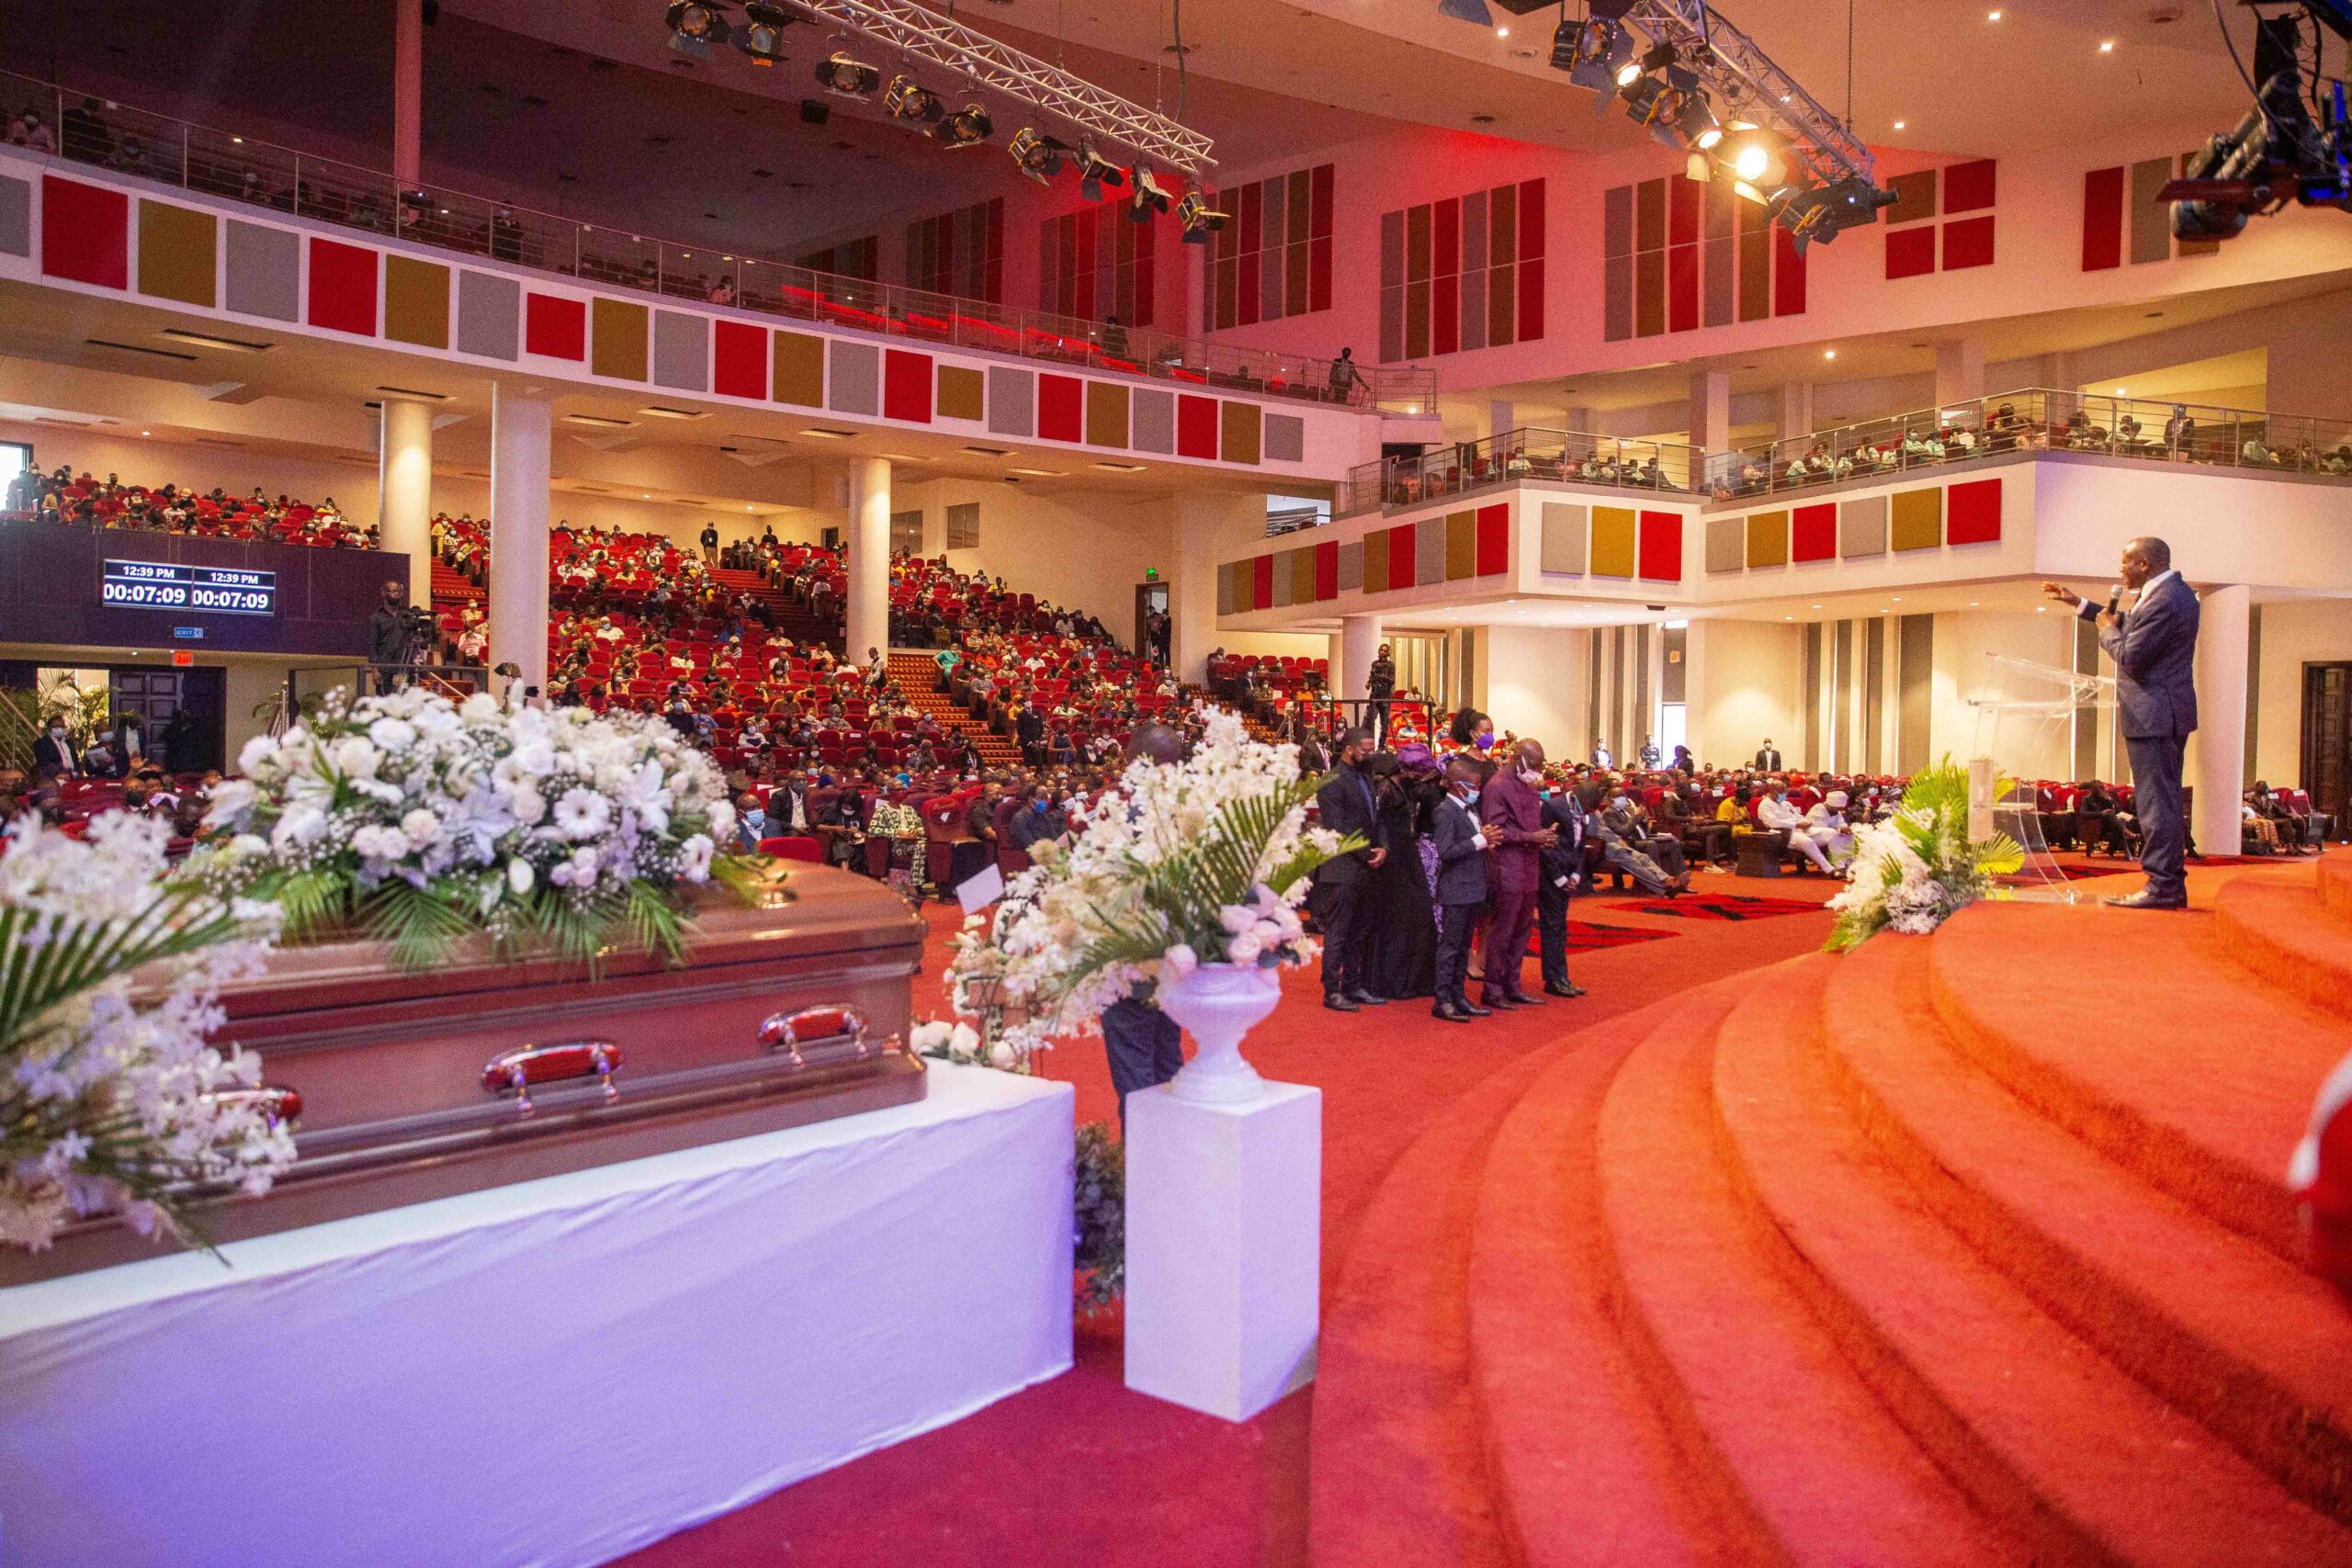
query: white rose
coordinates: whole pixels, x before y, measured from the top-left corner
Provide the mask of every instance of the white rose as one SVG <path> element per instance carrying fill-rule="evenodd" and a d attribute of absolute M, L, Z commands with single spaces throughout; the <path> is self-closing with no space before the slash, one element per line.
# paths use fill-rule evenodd
<path fill-rule="evenodd" d="M 518 855 L 510 861 L 507 867 L 507 880 L 510 889 L 518 897 L 527 895 L 534 886 L 536 875 L 534 869 L 529 862 Z"/>
<path fill-rule="evenodd" d="M 545 799 L 537 790 L 527 787 L 517 787 L 510 797 L 512 809 L 517 820 L 526 826 L 537 824 L 545 816 L 547 809 Z"/>
<path fill-rule="evenodd" d="M 268 845 L 265 840 L 252 833 L 240 833 L 232 838 L 228 845 L 228 851 L 233 857 L 244 858 L 264 854 L 268 852 Z"/>
<path fill-rule="evenodd" d="M 277 739 L 266 734 L 252 736 L 241 750 L 236 769 L 241 773 L 250 775 L 258 772 L 272 759 L 277 745 Z"/>
<path fill-rule="evenodd" d="M 387 861 L 399 860 L 408 855 L 413 847 L 407 837 L 399 828 L 369 825 L 356 831 L 351 840 L 353 850 L 364 857 Z"/>
<path fill-rule="evenodd" d="M 327 825 L 325 814 L 316 807 L 304 806 L 288 810 L 280 819 L 271 834 L 272 847 L 282 852 L 290 847 L 314 843 L 324 834 Z"/>
<path fill-rule="evenodd" d="M 910 1032 L 909 1040 L 911 1048 L 919 1053 L 927 1053 L 945 1046 L 951 1035 L 951 1026 L 946 1021 L 934 1020 L 915 1025 Z"/>
<path fill-rule="evenodd" d="M 998 1069 L 1010 1070 L 1016 1065 L 1017 1054 L 1010 1043 L 1001 1040 L 990 1048 L 989 1055 L 990 1065 Z"/>
<path fill-rule="evenodd" d="M 242 821 L 256 803 L 259 792 L 252 783 L 242 778 L 223 782 L 213 788 L 206 818 L 207 823 L 216 825 Z"/>
<path fill-rule="evenodd" d="M 331 756 L 335 770 L 348 779 L 373 779 L 379 761 L 377 750 L 368 739 L 358 736 L 348 736 L 335 743 Z"/>
<path fill-rule="evenodd" d="M 415 844 L 430 844 L 440 837 L 441 824 L 433 812 L 420 807 L 410 811 L 401 818 L 400 827 L 403 834 Z"/>
<path fill-rule="evenodd" d="M 1191 975 L 1196 970 L 1199 961 L 1195 951 L 1188 944 L 1180 943 L 1166 951 L 1162 960 L 1163 967 L 1171 976 L 1181 977 Z"/>
<path fill-rule="evenodd" d="M 470 726 L 493 722 L 500 716 L 501 708 L 496 699 L 486 692 L 477 692 L 467 698 L 458 710 L 458 716 Z"/>
<path fill-rule="evenodd" d="M 532 776 L 543 776 L 554 768 L 557 758 L 552 745 L 544 739 L 526 739 L 515 746 L 510 756 L 514 768 L 521 773 Z"/>
<path fill-rule="evenodd" d="M 1227 942 L 1227 960 L 1236 964 L 1248 964 L 1255 963 L 1260 954 L 1262 943 L 1253 931 L 1232 936 Z"/>
<path fill-rule="evenodd" d="M 377 719 L 369 725 L 368 733 L 374 744 L 383 751 L 397 752 L 405 750 L 416 741 L 417 729 L 406 720 L 389 716 Z"/>

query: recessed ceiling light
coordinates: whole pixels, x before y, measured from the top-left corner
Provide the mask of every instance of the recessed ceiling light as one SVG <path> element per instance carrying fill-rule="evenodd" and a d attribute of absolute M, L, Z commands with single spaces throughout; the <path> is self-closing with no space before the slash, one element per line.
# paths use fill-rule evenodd
<path fill-rule="evenodd" d="M 2098 44 L 2098 52 L 2103 54 L 2113 53 L 2115 46 L 2115 39 L 2105 39 Z"/>
<path fill-rule="evenodd" d="M 644 415 L 681 420 L 695 420 L 707 417 L 707 411 L 690 411 L 658 405 L 643 407 L 639 412 Z"/>
<path fill-rule="evenodd" d="M 1498 38 L 1510 38 L 1510 29 L 1508 26 L 1498 26 L 1496 30 Z"/>
<path fill-rule="evenodd" d="M 142 437 L 147 437 L 152 436 L 152 432 L 147 430 L 142 430 L 141 433 Z"/>
<path fill-rule="evenodd" d="M 2000 10 L 1995 9 L 1988 12 L 1987 20 L 1991 22 L 1997 22 L 2002 19 L 2003 14 Z"/>
<path fill-rule="evenodd" d="M 1816 610 L 1823 608 L 1822 604 L 1812 604 L 1809 608 Z"/>
<path fill-rule="evenodd" d="M 1893 129 L 1899 131 L 1906 129 L 1906 121 L 1898 119 L 1893 122 Z"/>
<path fill-rule="evenodd" d="M 1122 472 L 1143 472 L 1147 465 L 1109 461 L 1099 461 L 1092 465 L 1099 468 Z"/>
<path fill-rule="evenodd" d="M 801 430 L 798 434 L 806 437 L 834 440 L 854 438 L 855 432 L 818 427 L 811 427 Z"/>
<path fill-rule="evenodd" d="M 1011 449 L 991 447 L 991 446 L 967 445 L 963 447 L 964 451 L 977 455 L 994 457 L 1010 455 Z"/>
<path fill-rule="evenodd" d="M 626 428 L 633 426 L 634 422 L 622 418 L 580 413 L 571 413 L 563 416 L 564 422 L 600 427 Z"/>
<path fill-rule="evenodd" d="M 1007 471 L 1016 474 L 1032 477 L 1065 477 L 1065 471 L 1050 470 L 1034 468 L 1021 467 L 1012 467 Z"/>
<path fill-rule="evenodd" d="M 449 400 L 451 395 L 432 391 L 379 385 L 374 389 L 379 392 L 399 397 L 438 401 Z"/>
<path fill-rule="evenodd" d="M 930 461 L 925 457 L 910 454 L 887 452 L 876 455 L 891 461 L 905 463 L 921 463 Z"/>
<path fill-rule="evenodd" d="M 1901 603 L 1901 596 L 1891 596 L 1891 603 Z"/>
<path fill-rule="evenodd" d="M 161 335 L 200 345 L 230 351 L 254 353 L 266 352 L 275 345 L 268 343 L 236 339 L 175 328 L 162 329 Z"/>
<path fill-rule="evenodd" d="M 2119 397 L 2128 396 L 2126 389 L 2118 386 L 2115 395 Z"/>
<path fill-rule="evenodd" d="M 652 499 L 650 492 L 642 492 L 642 499 L 649 500 Z"/>
<path fill-rule="evenodd" d="M 1824 351 L 1824 358 L 1827 360 L 1834 360 L 1838 357 L 1836 349 L 1828 349 Z"/>
<path fill-rule="evenodd" d="M 1978 607 L 1978 602 L 1969 602 L 1969 607 Z"/>

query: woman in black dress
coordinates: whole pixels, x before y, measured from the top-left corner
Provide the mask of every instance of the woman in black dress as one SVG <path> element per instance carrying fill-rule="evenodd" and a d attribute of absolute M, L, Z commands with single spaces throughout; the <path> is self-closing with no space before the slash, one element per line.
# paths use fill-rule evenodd
<path fill-rule="evenodd" d="M 1436 931 L 1430 868 L 1425 852 L 1433 811 L 1444 789 L 1433 759 L 1425 747 L 1408 746 L 1399 754 L 1379 753 L 1368 764 L 1375 784 L 1378 815 L 1389 853 L 1372 874 L 1367 915 L 1370 927 L 1367 969 L 1374 994 L 1388 998 L 1428 998 L 1434 992 Z"/>

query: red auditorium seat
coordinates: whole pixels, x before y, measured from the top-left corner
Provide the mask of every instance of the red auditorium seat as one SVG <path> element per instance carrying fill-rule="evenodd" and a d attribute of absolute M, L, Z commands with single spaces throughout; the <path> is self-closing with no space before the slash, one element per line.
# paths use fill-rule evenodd
<path fill-rule="evenodd" d="M 766 838 L 760 840 L 758 847 L 760 852 L 772 858 L 817 863 L 821 863 L 821 847 L 819 840 L 813 837 L 794 835 Z"/>

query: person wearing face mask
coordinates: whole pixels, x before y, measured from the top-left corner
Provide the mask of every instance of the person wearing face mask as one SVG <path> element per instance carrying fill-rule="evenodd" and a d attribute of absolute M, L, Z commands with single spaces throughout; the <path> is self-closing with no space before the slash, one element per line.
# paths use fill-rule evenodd
<path fill-rule="evenodd" d="M 1824 874 L 1833 874 L 1833 870 L 1822 848 L 1812 836 L 1807 817 L 1787 801 L 1785 782 L 1776 778 L 1769 781 L 1766 793 L 1757 807 L 1758 821 L 1767 829 L 1782 831 L 1788 835 L 1788 846 L 1808 861 Z"/>
<path fill-rule="evenodd" d="M 1557 843 L 1557 829 L 1543 825 L 1537 787 L 1542 782 L 1544 755 L 1540 743 L 1531 739 L 1519 742 L 1506 766 L 1499 768 L 1481 795 L 1481 820 L 1500 829 L 1488 886 L 1492 912 L 1483 951 L 1482 1002 L 1489 1008 L 1540 1006 L 1540 999 L 1528 995 L 1521 983 L 1521 969 L 1532 931 L 1543 851 Z"/>
<path fill-rule="evenodd" d="M 1630 798 L 1620 791 L 1600 814 L 1598 826 L 1605 861 L 1628 874 L 1645 893 L 1673 898 L 1688 888 L 1690 874 L 1681 863 L 1679 844 L 1651 838 Z"/>
<path fill-rule="evenodd" d="M 1466 993 L 1469 944 L 1478 911 L 1487 897 L 1487 863 L 1503 832 L 1500 827 L 1477 820 L 1479 766 L 1466 758 L 1455 757 L 1446 764 L 1444 794 L 1432 813 L 1430 839 L 1437 861 L 1435 897 L 1439 911 L 1432 1016 L 1441 1021 L 1464 1022 L 1489 1015 L 1492 1009 L 1471 1003 Z"/>
<path fill-rule="evenodd" d="M 46 779 L 78 776 L 81 771 L 77 756 L 62 716 L 54 717 L 46 731 L 36 739 L 33 750 L 34 772 L 37 779 Z"/>
<path fill-rule="evenodd" d="M 761 840 L 766 836 L 766 815 L 756 794 L 747 791 L 739 796 L 736 802 L 737 812 L 736 846 L 739 852 L 748 854 L 758 852 Z"/>
<path fill-rule="evenodd" d="M 1848 816 L 1849 795 L 1844 790 L 1832 790 L 1806 813 L 1806 834 L 1833 865 L 1841 865 L 1853 855 L 1854 841 Z"/>
<path fill-rule="evenodd" d="M 1385 863 L 1374 787 L 1363 769 L 1373 752 L 1370 735 L 1361 728 L 1350 728 L 1341 736 L 1339 764 L 1316 796 L 1320 826 L 1343 837 L 1360 834 L 1366 847 L 1326 862 L 1314 873 L 1316 909 L 1324 935 L 1321 966 L 1325 1008 L 1351 1013 L 1365 1006 L 1385 1005 L 1385 998 L 1374 994 L 1369 985 L 1367 901 L 1372 874 Z"/>
<path fill-rule="evenodd" d="M 1473 708 L 1465 707 L 1456 711 L 1452 721 L 1450 733 L 1454 746 L 1458 749 L 1474 752 L 1483 757 L 1493 746 L 1493 722 L 1489 716 Z"/>
<path fill-rule="evenodd" d="M 1555 840 L 1540 852 L 1541 879 L 1537 892 L 1537 939 L 1545 995 L 1569 998 L 1583 996 L 1586 991 L 1569 979 L 1566 959 L 1566 925 L 1569 902 L 1582 877 L 1587 823 L 1581 802 L 1574 789 L 1556 787 L 1548 783 L 1542 788 L 1541 825 L 1555 829 Z"/>
<path fill-rule="evenodd" d="M 1061 837 L 1069 829 L 1066 815 L 1055 807 L 1055 796 L 1049 790 L 1033 784 L 1025 786 L 1021 809 L 1015 812 L 1008 827 L 1007 839 L 1012 848 L 1024 852 L 1039 841 Z"/>

